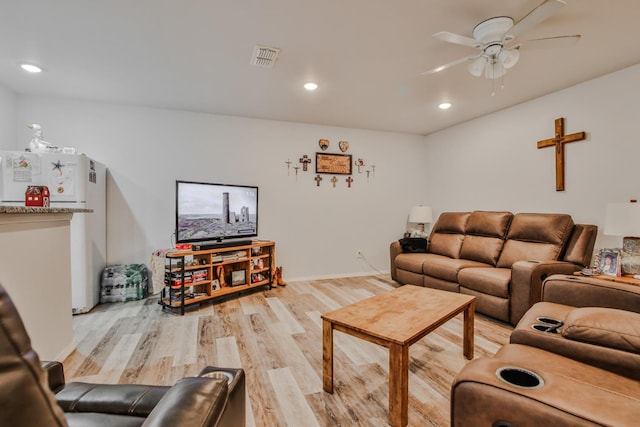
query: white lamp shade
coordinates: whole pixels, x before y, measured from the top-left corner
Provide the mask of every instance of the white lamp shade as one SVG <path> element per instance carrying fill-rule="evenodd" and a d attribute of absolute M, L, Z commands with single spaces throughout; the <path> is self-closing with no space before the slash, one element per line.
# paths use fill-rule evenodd
<path fill-rule="evenodd" d="M 468 71 L 474 76 L 479 78 L 482 74 L 485 68 L 486 63 L 486 59 L 482 56 L 480 56 L 470 63 L 468 67 Z"/>
<path fill-rule="evenodd" d="M 636 203 L 609 203 L 607 206 L 605 223 L 604 234 L 617 236 L 640 237 L 640 204 Z"/>
<path fill-rule="evenodd" d="M 513 67 L 518 61 L 519 57 L 519 49 L 503 49 L 498 55 L 498 60 L 503 64 L 504 68 L 509 69 Z"/>
<path fill-rule="evenodd" d="M 431 207 L 421 206 L 414 206 L 411 210 L 409 216 L 409 222 L 413 223 L 424 224 L 433 222 L 433 215 Z"/>

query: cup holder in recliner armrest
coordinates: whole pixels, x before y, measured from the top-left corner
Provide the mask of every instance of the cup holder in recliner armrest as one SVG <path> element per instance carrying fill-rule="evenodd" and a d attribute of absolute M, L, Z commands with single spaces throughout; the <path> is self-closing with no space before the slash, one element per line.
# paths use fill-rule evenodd
<path fill-rule="evenodd" d="M 517 367 L 507 366 L 508 367 L 503 367 L 496 370 L 496 374 L 499 379 L 506 383 L 516 387 L 528 389 L 534 389 L 541 388 L 544 384 L 544 380 L 538 374 L 526 369 Z"/>
<path fill-rule="evenodd" d="M 541 316 L 542 317 L 537 317 L 536 320 L 545 324 L 553 325 L 559 327 L 560 327 L 565 324 L 564 323 L 563 321 L 549 317 Z"/>
<path fill-rule="evenodd" d="M 531 325 L 531 328 L 537 331 L 542 332 L 554 334 L 558 334 L 558 326 L 551 325 L 547 324 L 535 324 Z"/>

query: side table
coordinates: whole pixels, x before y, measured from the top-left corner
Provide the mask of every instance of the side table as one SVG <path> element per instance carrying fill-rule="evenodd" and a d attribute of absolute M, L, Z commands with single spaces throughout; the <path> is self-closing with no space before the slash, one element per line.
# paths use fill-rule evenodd
<path fill-rule="evenodd" d="M 640 286 L 640 279 L 636 279 L 631 275 L 619 276 L 597 275 L 584 275 L 578 271 L 573 273 L 573 274 L 577 276 L 593 278 L 611 281 L 621 283 L 629 284 L 637 286 Z"/>

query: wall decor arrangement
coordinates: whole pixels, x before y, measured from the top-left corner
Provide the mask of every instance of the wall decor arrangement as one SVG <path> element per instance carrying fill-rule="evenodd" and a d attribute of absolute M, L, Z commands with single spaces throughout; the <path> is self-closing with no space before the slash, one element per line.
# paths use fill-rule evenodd
<path fill-rule="evenodd" d="M 336 175 L 347 175 L 345 182 L 347 188 L 351 188 L 355 181 L 353 175 L 355 165 L 358 174 L 366 174 L 366 178 L 367 182 L 375 176 L 375 164 L 373 164 L 367 169 L 367 163 L 363 157 L 358 157 L 354 162 L 352 154 L 331 153 L 327 151 L 331 145 L 329 139 L 318 139 L 318 144 L 322 152 L 315 152 L 315 170 L 316 176 L 312 179 L 316 182 L 316 187 L 320 187 L 323 180 L 323 174 L 335 175 L 328 180 L 333 188 L 338 188 L 338 183 L 342 181 Z M 304 154 L 299 157 L 298 163 L 301 164 L 293 166 L 295 173 L 295 178 L 297 183 L 299 170 L 302 169 L 303 173 L 309 171 L 309 165 L 313 163 L 312 159 L 308 154 Z M 338 142 L 338 147 L 342 153 L 346 153 L 349 149 L 350 145 L 348 141 L 342 140 Z M 290 170 L 293 163 L 289 158 L 284 162 L 287 166 L 287 175 L 290 176 Z"/>

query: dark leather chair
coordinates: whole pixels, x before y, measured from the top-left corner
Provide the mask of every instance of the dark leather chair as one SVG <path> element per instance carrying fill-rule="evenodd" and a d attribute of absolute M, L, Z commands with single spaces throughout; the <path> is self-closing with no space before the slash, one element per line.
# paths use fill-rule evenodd
<path fill-rule="evenodd" d="M 15 306 L 4 288 L 0 285 L 0 401 L 3 409 L 0 424 L 18 427 L 61 426 L 116 426 L 120 427 L 137 426 L 208 426 L 233 427 L 245 425 L 245 378 L 243 370 L 207 367 L 196 377 L 181 378 L 174 386 L 159 386 L 124 384 L 65 383 L 63 367 L 58 361 L 41 363 L 37 354 L 31 347 L 30 339 Z"/>

